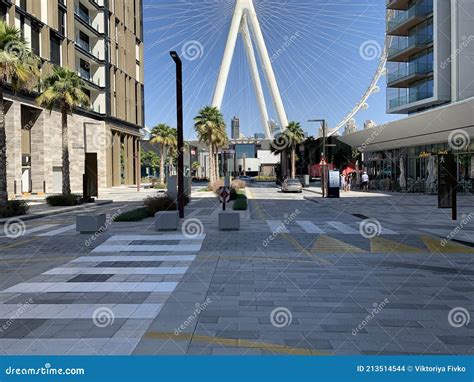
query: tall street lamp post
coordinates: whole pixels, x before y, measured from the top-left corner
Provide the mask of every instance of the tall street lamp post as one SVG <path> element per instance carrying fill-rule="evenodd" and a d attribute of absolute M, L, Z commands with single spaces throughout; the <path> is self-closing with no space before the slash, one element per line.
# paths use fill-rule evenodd
<path fill-rule="evenodd" d="M 322 125 L 323 139 L 323 149 L 321 154 L 322 158 L 321 160 L 322 164 L 322 176 L 321 180 L 322 196 L 324 199 L 326 196 L 326 168 L 327 164 L 326 159 L 326 134 L 327 136 L 326 127 L 326 120 L 324 119 L 316 119 L 314 120 L 310 120 L 307 122 L 314 123 L 319 123 Z"/>
<path fill-rule="evenodd" d="M 171 50 L 170 54 L 176 65 L 176 88 L 177 110 L 177 123 L 178 163 L 178 204 L 179 216 L 182 220 L 184 217 L 184 206 L 185 202 L 184 185 L 184 149 L 183 126 L 183 95 L 182 78 L 183 80 L 182 71 L 182 62 L 177 52 Z"/>

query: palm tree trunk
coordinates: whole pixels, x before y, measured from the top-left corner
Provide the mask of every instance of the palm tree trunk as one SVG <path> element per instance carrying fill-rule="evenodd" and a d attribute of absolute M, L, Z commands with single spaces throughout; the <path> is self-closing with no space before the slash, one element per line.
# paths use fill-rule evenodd
<path fill-rule="evenodd" d="M 164 146 L 162 143 L 160 146 L 160 184 L 164 184 L 165 180 L 164 175 L 164 163 L 165 159 L 164 150 Z"/>
<path fill-rule="evenodd" d="M 220 177 L 219 164 L 219 158 L 217 145 L 215 148 L 214 146 L 215 163 L 215 167 L 216 181 L 219 181 Z"/>
<path fill-rule="evenodd" d="M 296 178 L 296 162 L 295 158 L 296 154 L 296 149 L 293 145 L 292 147 L 291 156 L 291 173 L 292 179 Z"/>
<path fill-rule="evenodd" d="M 62 109 L 62 195 L 71 195 L 70 176 L 70 164 L 69 155 L 68 136 L 68 132 L 67 111 Z"/>
<path fill-rule="evenodd" d="M 211 189 L 214 184 L 215 182 L 214 170 L 215 172 L 214 159 L 213 146 L 211 145 L 209 145 L 209 186 Z"/>
<path fill-rule="evenodd" d="M 0 86 L 0 204 L 6 204 L 8 201 L 7 178 L 7 164 L 6 131 L 5 120 L 4 105 L 3 88 L 4 87 Z"/>

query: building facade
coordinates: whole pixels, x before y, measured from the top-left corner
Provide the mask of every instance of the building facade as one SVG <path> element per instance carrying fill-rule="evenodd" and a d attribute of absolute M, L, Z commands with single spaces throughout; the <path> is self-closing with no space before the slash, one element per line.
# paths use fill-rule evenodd
<path fill-rule="evenodd" d="M 397 114 L 412 114 L 449 103 L 463 100 L 474 96 L 474 72 L 472 71 L 473 59 L 474 31 L 472 21 L 473 2 L 469 0 L 387 0 L 387 34 L 389 38 L 389 45 L 387 61 L 387 112 Z"/>
<path fill-rule="evenodd" d="M 240 139 L 240 120 L 238 117 L 234 117 L 231 122 L 231 135 L 232 139 Z"/>
<path fill-rule="evenodd" d="M 448 153 L 454 154 L 457 166 L 459 192 L 474 193 L 474 70 L 474 2 L 470 0 L 387 0 L 387 32 L 390 42 L 387 67 L 387 112 L 392 113 L 402 113 L 409 114 L 408 118 L 368 128 L 340 138 L 361 154 L 363 168 L 369 173 L 371 189 L 433 193 L 438 190 L 437 171 L 439 156 Z"/>
<path fill-rule="evenodd" d="M 144 125 L 144 77 L 142 0 L 18 0 L 14 1 L 0 0 L 0 14 L 7 23 L 18 28 L 30 45 L 33 52 L 40 57 L 42 78 L 49 74 L 53 65 L 65 67 L 77 72 L 85 82 L 85 90 L 91 101 L 90 108 L 81 108 L 68 118 L 71 168 L 71 186 L 74 192 L 83 191 L 83 174 L 97 175 L 98 188 L 135 184 L 139 177 L 140 139 L 140 130 Z M 21 95 L 6 94 L 6 124 L 8 167 L 8 188 L 10 196 L 25 193 L 61 193 L 61 116 L 56 110 L 50 113 L 38 107 L 33 98 Z"/>

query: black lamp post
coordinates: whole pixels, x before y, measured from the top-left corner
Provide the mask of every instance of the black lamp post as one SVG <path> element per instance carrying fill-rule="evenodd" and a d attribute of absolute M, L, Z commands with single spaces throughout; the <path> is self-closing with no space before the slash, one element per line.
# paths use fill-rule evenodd
<path fill-rule="evenodd" d="M 184 219 L 184 206 L 185 202 L 184 185 L 184 150 L 183 127 L 183 107 L 182 66 L 182 62 L 176 50 L 169 53 L 176 65 L 176 88 L 177 110 L 177 122 L 178 164 L 178 203 L 179 217 Z"/>

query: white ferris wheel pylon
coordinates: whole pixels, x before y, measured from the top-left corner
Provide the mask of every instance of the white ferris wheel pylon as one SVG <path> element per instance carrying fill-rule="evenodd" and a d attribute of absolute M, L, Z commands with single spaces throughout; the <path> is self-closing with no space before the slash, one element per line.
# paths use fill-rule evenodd
<path fill-rule="evenodd" d="M 280 124 L 283 130 L 288 126 L 288 121 L 287 117 L 270 58 L 260 26 L 255 8 L 252 0 L 237 0 L 219 74 L 212 103 L 213 107 L 221 108 L 229 74 L 239 32 L 242 34 L 243 39 L 254 87 L 256 92 L 257 99 L 266 138 L 271 139 L 274 133 L 270 128 L 270 122 L 266 105 L 261 81 L 258 69 L 257 61 L 252 41 L 253 36 L 263 68 L 265 76 L 278 118 Z"/>

